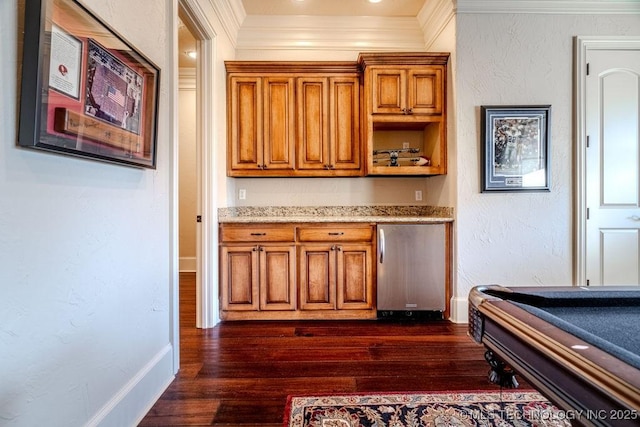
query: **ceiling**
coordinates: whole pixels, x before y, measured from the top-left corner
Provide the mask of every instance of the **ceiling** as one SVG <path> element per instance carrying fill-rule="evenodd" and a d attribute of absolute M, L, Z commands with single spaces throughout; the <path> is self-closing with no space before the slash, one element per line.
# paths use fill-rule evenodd
<path fill-rule="evenodd" d="M 367 0 L 241 0 L 246 15 L 259 15 L 263 16 L 276 15 L 335 16 L 378 16 L 401 17 L 416 17 L 427 0 L 382 0 L 378 3 L 371 3 Z M 188 57 L 185 52 L 196 49 L 196 41 L 187 27 L 180 21 L 178 33 L 180 54 L 179 59 L 179 68 L 194 68 L 197 61 Z"/>
<path fill-rule="evenodd" d="M 179 20 L 178 34 L 179 54 L 179 68 L 196 68 L 196 59 L 190 58 L 187 54 L 187 52 L 196 50 L 196 41 L 193 35 L 183 22 Z"/>

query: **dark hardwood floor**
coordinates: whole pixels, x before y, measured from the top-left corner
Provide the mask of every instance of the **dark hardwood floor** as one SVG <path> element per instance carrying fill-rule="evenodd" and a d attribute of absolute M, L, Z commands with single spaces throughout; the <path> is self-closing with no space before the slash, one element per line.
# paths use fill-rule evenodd
<path fill-rule="evenodd" d="M 281 427 L 287 395 L 395 391 L 406 392 L 461 390 L 499 390 L 487 381 L 488 366 L 483 357 L 484 350 L 466 335 L 466 326 L 443 321 L 321 321 L 225 322 L 211 329 L 195 329 L 195 278 L 193 274 L 182 274 L 180 282 L 181 368 L 177 377 L 141 422 L 141 426 L 186 426 L 205 425 L 247 427 Z"/>

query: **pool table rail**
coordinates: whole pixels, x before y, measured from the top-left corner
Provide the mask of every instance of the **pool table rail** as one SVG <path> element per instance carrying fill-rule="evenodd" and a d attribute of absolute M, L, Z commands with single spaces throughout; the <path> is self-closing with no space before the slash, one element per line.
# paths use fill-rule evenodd
<path fill-rule="evenodd" d="M 640 425 L 640 371 L 614 356 L 538 317 L 508 300 L 514 289 L 493 285 L 473 287 L 469 295 L 469 334 L 475 341 L 484 345 L 558 406 L 567 411 L 570 416 L 577 416 L 582 425 L 605 426 Z M 617 420 L 611 419 L 619 414 L 623 417 L 627 413 L 617 411 L 628 411 L 628 418 Z M 535 288 L 517 288 L 519 294 Z M 557 291 L 566 288 L 552 288 Z"/>

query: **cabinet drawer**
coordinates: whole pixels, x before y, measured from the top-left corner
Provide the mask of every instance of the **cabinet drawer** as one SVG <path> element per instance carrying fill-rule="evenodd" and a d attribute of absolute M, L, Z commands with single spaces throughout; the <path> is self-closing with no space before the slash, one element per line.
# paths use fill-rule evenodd
<path fill-rule="evenodd" d="M 369 225 L 364 226 L 360 225 L 352 225 L 346 224 L 343 226 L 319 227 L 302 227 L 298 229 L 298 240 L 302 242 L 340 242 L 349 241 L 368 242 L 373 240 L 373 227 Z"/>
<path fill-rule="evenodd" d="M 274 225 L 256 226 L 224 225 L 220 227 L 220 241 L 225 243 L 234 242 L 291 242 L 295 241 L 295 229 L 293 225 Z"/>

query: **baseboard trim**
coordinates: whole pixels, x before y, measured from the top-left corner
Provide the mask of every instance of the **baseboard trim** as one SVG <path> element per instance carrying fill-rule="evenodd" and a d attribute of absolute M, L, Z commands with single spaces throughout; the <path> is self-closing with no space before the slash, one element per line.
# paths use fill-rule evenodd
<path fill-rule="evenodd" d="M 197 258 L 195 257 L 180 257 L 179 260 L 179 271 L 182 272 L 196 272 L 197 270 Z"/>
<path fill-rule="evenodd" d="M 173 348 L 171 344 L 167 344 L 118 392 L 87 422 L 86 427 L 119 427 L 127 425 L 137 425 L 144 417 L 175 377 L 173 373 Z"/>
<path fill-rule="evenodd" d="M 451 315 L 450 320 L 455 323 L 468 323 L 468 298 L 454 297 L 451 301 Z"/>

